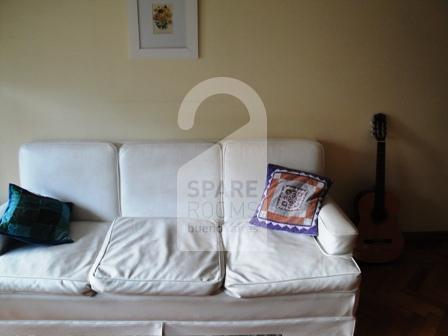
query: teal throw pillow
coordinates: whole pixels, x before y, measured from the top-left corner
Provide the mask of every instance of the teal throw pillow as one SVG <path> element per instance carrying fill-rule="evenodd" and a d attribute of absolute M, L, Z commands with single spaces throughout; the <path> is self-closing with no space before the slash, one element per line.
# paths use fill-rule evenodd
<path fill-rule="evenodd" d="M 30 192 L 13 184 L 9 184 L 9 202 L 7 208 L 0 221 L 0 234 L 15 239 L 28 243 L 48 245 L 55 245 L 73 242 L 70 236 L 70 225 L 71 203 L 65 203 L 52 198 L 41 196 Z"/>

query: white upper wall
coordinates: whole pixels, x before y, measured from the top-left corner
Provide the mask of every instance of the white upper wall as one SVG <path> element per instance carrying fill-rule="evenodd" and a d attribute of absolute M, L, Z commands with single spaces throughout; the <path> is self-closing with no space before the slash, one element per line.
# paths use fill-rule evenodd
<path fill-rule="evenodd" d="M 369 124 L 372 114 L 382 111 L 390 115 L 390 138 L 388 144 L 387 186 L 398 194 L 401 202 L 400 222 L 405 230 L 447 230 L 448 214 L 444 209 L 448 199 L 446 183 L 448 160 L 445 138 L 447 121 L 448 53 L 448 2 L 435 0 L 318 1 L 310 0 L 207 0 L 199 2 L 199 26 L 200 60 L 129 60 L 127 53 L 127 9 L 125 0 L 1 0 L 0 9 L 0 201 L 7 199 L 7 182 L 18 182 L 17 152 L 21 144 L 30 141 L 48 139 L 132 140 L 161 139 L 214 139 L 223 137 L 247 122 L 248 116 L 242 105 L 234 98 L 214 97 L 201 106 L 193 131 L 181 131 L 177 125 L 177 112 L 182 98 L 198 82 L 214 76 L 229 76 L 245 81 L 259 93 L 268 110 L 268 135 L 273 137 L 318 139 L 326 149 L 327 172 L 334 180 L 333 195 L 349 212 L 355 192 L 373 185 L 375 145 L 369 134 Z M 426 181 L 434 177 L 440 187 Z"/>

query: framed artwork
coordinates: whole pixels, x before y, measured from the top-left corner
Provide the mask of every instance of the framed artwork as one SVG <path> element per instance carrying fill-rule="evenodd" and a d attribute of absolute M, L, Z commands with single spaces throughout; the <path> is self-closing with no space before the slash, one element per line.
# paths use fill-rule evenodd
<path fill-rule="evenodd" d="M 197 0 L 128 0 L 129 51 L 130 58 L 198 58 L 198 9 Z"/>

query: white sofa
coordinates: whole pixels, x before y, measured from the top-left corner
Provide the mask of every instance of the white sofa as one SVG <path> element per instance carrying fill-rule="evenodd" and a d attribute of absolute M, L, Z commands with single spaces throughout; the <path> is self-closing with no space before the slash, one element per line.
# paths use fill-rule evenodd
<path fill-rule="evenodd" d="M 202 142 L 164 143 L 131 143 L 120 145 L 108 143 L 74 142 L 45 142 L 25 144 L 20 151 L 20 184 L 31 191 L 75 203 L 70 232 L 75 243 L 49 247 L 35 246 L 16 246 L 0 257 L 0 335 L 236 335 L 249 334 L 316 335 L 353 335 L 356 309 L 359 292 L 360 270 L 350 255 L 358 232 L 336 204 L 329 198 L 319 214 L 319 234 L 317 238 L 255 227 L 248 224 L 264 188 L 267 162 L 318 173 L 324 174 L 324 155 L 322 146 L 313 140 L 270 140 L 266 147 L 263 141 L 229 141 L 217 144 Z M 6 204 L 0 209 L 2 215 Z"/>

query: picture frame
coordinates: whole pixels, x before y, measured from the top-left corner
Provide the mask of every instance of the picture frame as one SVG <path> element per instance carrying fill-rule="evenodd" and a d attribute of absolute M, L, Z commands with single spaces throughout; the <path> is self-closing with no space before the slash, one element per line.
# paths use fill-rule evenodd
<path fill-rule="evenodd" d="M 128 21 L 129 43 L 129 58 L 198 58 L 198 0 L 128 0 Z"/>

